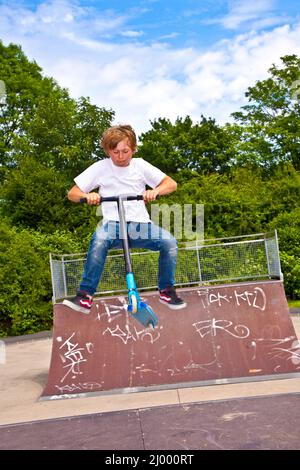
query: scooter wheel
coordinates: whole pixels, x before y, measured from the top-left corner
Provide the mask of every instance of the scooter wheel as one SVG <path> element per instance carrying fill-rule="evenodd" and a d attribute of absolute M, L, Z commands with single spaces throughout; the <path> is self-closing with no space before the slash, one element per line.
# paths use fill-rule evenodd
<path fill-rule="evenodd" d="M 138 305 L 137 299 L 133 294 L 131 297 L 132 314 L 136 314 L 137 313 L 137 309 Z"/>

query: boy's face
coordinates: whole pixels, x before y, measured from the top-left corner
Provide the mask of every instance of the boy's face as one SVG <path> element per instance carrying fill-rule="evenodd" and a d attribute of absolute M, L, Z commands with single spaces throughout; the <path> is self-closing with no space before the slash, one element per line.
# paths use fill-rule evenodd
<path fill-rule="evenodd" d="M 108 154 L 111 159 L 116 166 L 119 166 L 124 167 L 129 165 L 131 159 L 134 152 L 134 151 L 130 146 L 129 140 L 126 138 L 119 142 L 115 148 L 108 151 Z"/>

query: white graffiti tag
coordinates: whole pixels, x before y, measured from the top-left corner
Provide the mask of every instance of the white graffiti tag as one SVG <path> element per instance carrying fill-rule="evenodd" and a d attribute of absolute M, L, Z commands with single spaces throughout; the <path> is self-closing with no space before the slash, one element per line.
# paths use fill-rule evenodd
<path fill-rule="evenodd" d="M 197 332 L 203 339 L 207 335 L 216 336 L 217 330 L 225 332 L 234 337 L 243 339 L 248 337 L 250 333 L 249 328 L 244 325 L 237 325 L 233 327 L 233 322 L 226 320 L 216 320 L 214 317 L 213 319 L 205 320 L 194 323 L 193 324 Z"/>
<path fill-rule="evenodd" d="M 74 378 L 79 375 L 83 373 L 80 369 L 80 364 L 87 361 L 87 360 L 82 353 L 86 351 L 91 354 L 92 353 L 93 345 L 92 343 L 86 343 L 86 348 L 82 347 L 78 347 L 78 343 L 75 343 L 73 339 L 75 332 L 73 332 L 69 338 L 63 342 L 59 349 L 61 359 L 64 364 L 63 368 L 68 370 L 62 378 L 60 382 L 64 382 L 64 381 L 69 374 Z M 60 342 L 62 341 L 62 337 L 57 337 L 57 341 Z"/>
<path fill-rule="evenodd" d="M 54 386 L 58 389 L 59 393 L 64 394 L 72 393 L 76 390 L 79 394 L 80 393 L 88 391 L 89 392 L 93 392 L 94 390 L 98 390 L 101 388 L 101 384 L 96 382 L 86 382 L 80 383 L 75 384 L 74 383 L 62 386 L 56 385 Z"/>
<path fill-rule="evenodd" d="M 156 329 L 154 330 L 150 328 L 145 328 L 138 331 L 134 325 L 133 330 L 135 331 L 131 331 L 128 324 L 124 325 L 123 329 L 117 324 L 114 328 L 108 327 L 103 331 L 103 335 L 109 333 L 111 334 L 111 336 L 119 338 L 124 344 L 128 344 L 130 340 L 135 342 L 139 341 L 143 341 L 148 342 L 152 344 L 159 339 L 160 335 L 159 331 Z"/>
<path fill-rule="evenodd" d="M 266 307 L 266 296 L 264 290 L 259 287 L 254 287 L 253 292 L 245 291 L 241 292 L 243 293 L 239 293 L 235 290 L 234 292 L 236 300 L 237 306 L 240 306 L 242 302 L 246 302 L 248 305 L 258 309 L 262 311 L 264 311 Z"/>
<path fill-rule="evenodd" d="M 104 301 L 101 302 L 101 306 L 104 308 L 104 312 L 99 311 L 99 307 L 98 303 L 96 303 L 97 313 L 97 320 L 101 321 L 101 317 L 102 317 L 110 323 L 115 320 L 117 316 L 122 315 L 126 312 L 127 312 L 127 306 L 128 308 L 127 299 L 121 296 L 117 298 L 120 303 L 119 305 L 112 304 L 108 304 Z"/>
<path fill-rule="evenodd" d="M 219 291 L 210 292 L 208 289 L 202 289 L 197 291 L 198 295 L 201 299 L 202 304 L 204 308 L 206 308 L 215 303 L 220 307 L 232 302 L 238 307 L 246 302 L 248 306 L 264 311 L 265 310 L 267 301 L 265 292 L 262 288 L 255 286 L 252 291 L 244 290 L 239 292 L 235 289 L 233 295 L 225 294 L 222 295 Z"/>
<path fill-rule="evenodd" d="M 273 359 L 281 358 L 281 359 L 285 358 L 288 362 L 289 359 L 293 364 L 298 366 L 300 363 L 300 341 L 296 339 L 292 343 L 290 347 L 283 347 L 285 343 L 289 343 L 293 337 L 289 337 L 282 339 L 273 339 L 272 342 L 275 343 L 269 354 Z"/>

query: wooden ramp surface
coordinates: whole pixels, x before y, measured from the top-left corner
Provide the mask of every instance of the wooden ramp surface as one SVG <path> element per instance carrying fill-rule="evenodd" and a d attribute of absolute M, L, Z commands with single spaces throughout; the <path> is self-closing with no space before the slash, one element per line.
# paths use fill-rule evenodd
<path fill-rule="evenodd" d="M 295 375 L 300 372 L 300 345 L 291 321 L 282 283 L 281 281 L 265 281 L 185 289 L 180 290 L 180 294 L 187 302 L 187 308 L 180 310 L 171 310 L 159 302 L 157 293 L 150 293 L 142 296 L 157 314 L 159 318 L 159 326 L 154 330 L 144 328 L 127 313 L 126 296 L 103 298 L 97 300 L 89 316 L 76 312 L 61 304 L 54 305 L 54 324 L 52 354 L 48 379 L 40 399 L 66 398 L 85 394 L 125 392 L 233 382 L 285 377 L 289 374 Z"/>

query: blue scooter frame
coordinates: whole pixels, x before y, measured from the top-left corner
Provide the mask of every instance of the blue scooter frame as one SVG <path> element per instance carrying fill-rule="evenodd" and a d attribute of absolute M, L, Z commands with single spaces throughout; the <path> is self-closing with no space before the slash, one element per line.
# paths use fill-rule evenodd
<path fill-rule="evenodd" d="M 101 202 L 117 202 L 118 208 L 120 228 L 126 272 L 126 281 L 128 292 L 128 312 L 138 321 L 144 326 L 155 328 L 158 323 L 158 318 L 151 308 L 151 307 L 141 300 L 137 289 L 132 267 L 131 259 L 127 229 L 127 225 L 125 217 L 125 211 L 123 201 L 126 200 L 144 200 L 142 195 L 133 196 L 131 195 L 123 195 L 116 197 L 101 197 Z M 86 202 L 86 198 L 82 198 L 79 202 Z"/>

